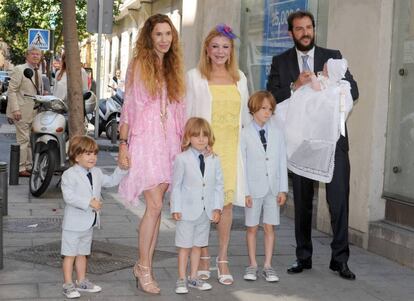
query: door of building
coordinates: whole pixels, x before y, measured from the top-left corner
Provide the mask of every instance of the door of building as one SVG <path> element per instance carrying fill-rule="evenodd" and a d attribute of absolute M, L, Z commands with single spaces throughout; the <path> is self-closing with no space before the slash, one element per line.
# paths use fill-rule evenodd
<path fill-rule="evenodd" d="M 394 0 L 394 18 L 392 52 L 391 65 L 390 89 L 386 155 L 385 162 L 384 196 L 387 200 L 386 211 L 386 218 L 399 223 L 414 226 L 414 220 L 412 217 L 414 213 L 414 0 Z"/>

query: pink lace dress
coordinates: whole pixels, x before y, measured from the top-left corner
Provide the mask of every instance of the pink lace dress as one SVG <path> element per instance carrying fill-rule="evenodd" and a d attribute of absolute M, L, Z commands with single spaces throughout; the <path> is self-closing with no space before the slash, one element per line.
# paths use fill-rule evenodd
<path fill-rule="evenodd" d="M 138 196 L 144 191 L 155 187 L 161 183 L 171 183 L 173 163 L 175 157 L 181 150 L 180 146 L 185 117 L 185 110 L 183 102 L 178 102 L 168 103 L 166 87 L 163 88 L 161 95 L 152 98 L 147 92 L 139 77 L 139 74 L 135 74 L 135 83 L 126 89 L 125 98 L 121 114 L 120 125 L 124 124 L 128 124 L 129 128 L 129 147 L 128 151 L 131 159 L 131 164 L 128 175 L 122 180 L 119 186 L 119 192 L 126 202 L 126 204 L 135 206 L 139 203 Z M 162 115 L 167 116 L 162 119 Z"/>

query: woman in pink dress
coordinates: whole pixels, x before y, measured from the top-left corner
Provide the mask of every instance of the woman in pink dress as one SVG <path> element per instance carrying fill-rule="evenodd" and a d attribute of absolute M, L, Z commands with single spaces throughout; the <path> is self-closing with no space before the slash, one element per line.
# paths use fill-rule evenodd
<path fill-rule="evenodd" d="M 160 290 L 152 275 L 152 260 L 157 240 L 159 230 L 163 197 L 171 182 L 173 161 L 176 154 L 180 152 L 180 143 L 185 117 L 184 105 L 182 100 L 185 92 L 182 55 L 177 32 L 170 20 L 167 16 L 158 14 L 147 19 L 141 31 L 134 50 L 134 55 L 128 68 L 126 82 L 125 100 L 122 110 L 120 124 L 120 136 L 119 157 L 120 165 L 126 168 L 130 163 L 129 175 L 121 182 L 119 189 L 120 194 L 126 201 L 128 205 L 137 205 L 139 195 L 143 193 L 146 204 L 146 210 L 139 226 L 139 238 L 138 242 L 139 258 L 133 270 L 137 283 L 143 291 L 154 294 L 159 294 Z"/>

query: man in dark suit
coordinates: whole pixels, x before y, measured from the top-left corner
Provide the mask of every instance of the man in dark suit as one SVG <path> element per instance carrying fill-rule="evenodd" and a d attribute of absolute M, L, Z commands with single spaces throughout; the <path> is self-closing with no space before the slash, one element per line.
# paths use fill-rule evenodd
<path fill-rule="evenodd" d="M 309 12 L 297 11 L 288 16 L 288 31 L 294 42 L 294 47 L 277 56 L 273 57 L 267 88 L 274 96 L 279 103 L 290 97 L 295 90 L 310 82 L 312 73 L 322 71 L 324 63 L 330 58 L 338 59 L 342 58 L 340 51 L 323 48 L 314 45 L 315 23 L 313 15 Z M 335 166 L 332 181 L 326 185 L 326 196 L 331 216 L 331 222 L 333 234 L 333 240 L 331 244 L 332 254 L 329 268 L 334 271 L 338 271 L 340 276 L 345 279 L 354 280 L 356 276 L 350 270 L 347 264 L 349 257 L 348 228 L 350 167 L 348 153 L 348 138 L 341 135 L 337 143 L 335 155 Z M 297 260 L 287 271 L 291 274 L 299 273 L 306 269 L 312 269 L 312 244 L 311 235 L 313 189 L 313 180 L 293 174 L 293 189 L 295 212 L 295 220 L 296 254 Z M 358 99 L 358 87 L 348 69 L 344 77 L 351 84 L 351 92 L 353 100 Z"/>

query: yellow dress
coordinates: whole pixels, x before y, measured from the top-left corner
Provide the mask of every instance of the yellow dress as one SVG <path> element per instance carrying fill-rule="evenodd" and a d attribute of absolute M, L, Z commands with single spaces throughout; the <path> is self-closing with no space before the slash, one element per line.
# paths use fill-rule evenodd
<path fill-rule="evenodd" d="M 236 85 L 209 85 L 210 92 L 212 96 L 212 113 L 211 124 L 215 138 L 215 143 L 212 150 L 219 155 L 223 170 L 224 186 L 224 190 L 225 194 L 224 199 L 224 206 L 234 202 L 237 182 L 237 163 L 239 143 L 239 131 L 240 117 L 241 97 Z"/>

